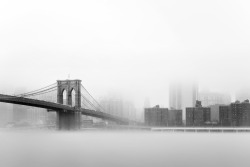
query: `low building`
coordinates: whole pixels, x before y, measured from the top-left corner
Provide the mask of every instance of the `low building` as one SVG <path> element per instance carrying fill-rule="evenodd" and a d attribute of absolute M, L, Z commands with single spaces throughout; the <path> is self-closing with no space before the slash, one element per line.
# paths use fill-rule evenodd
<path fill-rule="evenodd" d="M 239 123 L 241 127 L 242 126 L 250 126 L 250 105 L 249 100 L 245 100 L 245 101 L 241 103 L 241 107 L 240 108 L 242 111 L 242 118 L 241 118 Z"/>
<path fill-rule="evenodd" d="M 221 126 L 250 126 L 250 105 L 249 100 L 242 101 L 244 102 L 237 101 L 227 106 L 220 106 L 219 111 L 220 117 L 220 121 L 219 121 Z"/>
<path fill-rule="evenodd" d="M 156 107 L 150 108 L 145 108 L 144 113 L 145 124 L 149 126 L 165 126 L 163 127 L 172 126 L 181 126 L 182 124 L 182 110 L 168 110 L 168 108 L 160 108 L 159 105 L 154 106 Z"/>
<path fill-rule="evenodd" d="M 200 101 L 196 101 L 196 106 L 194 107 L 187 107 L 186 110 L 186 126 L 205 126 L 210 124 L 211 120 L 211 109 L 207 107 L 202 107 L 201 103 Z"/>
<path fill-rule="evenodd" d="M 231 108 L 230 105 L 228 106 L 219 106 L 219 125 L 222 126 L 231 126 L 232 118 Z"/>
<path fill-rule="evenodd" d="M 168 117 L 167 122 L 167 126 L 182 126 L 182 110 L 168 110 L 168 114 L 167 119 Z"/>

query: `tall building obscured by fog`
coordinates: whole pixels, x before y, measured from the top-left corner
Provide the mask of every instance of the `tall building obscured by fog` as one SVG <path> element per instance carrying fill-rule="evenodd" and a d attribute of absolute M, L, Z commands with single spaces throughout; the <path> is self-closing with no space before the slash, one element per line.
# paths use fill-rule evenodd
<path fill-rule="evenodd" d="M 100 104 L 103 108 L 105 111 L 103 112 L 106 112 L 110 114 L 122 117 L 132 119 L 130 120 L 135 120 L 136 118 L 136 109 L 133 103 L 129 101 L 125 101 L 119 98 L 104 98 L 100 100 Z"/>
<path fill-rule="evenodd" d="M 5 126 L 8 122 L 12 122 L 12 118 L 13 104 L 11 104 L 0 102 L 0 127 L 1 127 Z M 8 92 L 0 92 L 0 94 L 11 94 Z"/>
<path fill-rule="evenodd" d="M 14 104 L 13 107 L 13 121 L 16 122 L 26 122 L 27 120 L 27 111 L 30 107 L 29 106 L 17 105 Z M 23 93 L 27 92 L 26 91 L 26 89 L 24 88 L 18 88 L 15 90 L 15 94 L 17 95 Z"/>
<path fill-rule="evenodd" d="M 26 111 L 27 113 L 27 117 L 26 122 L 27 122 L 32 125 L 35 124 L 35 125 L 37 124 L 41 125 L 41 124 L 45 125 L 49 125 L 57 123 L 56 122 L 57 117 L 56 116 L 56 112 L 49 112 L 45 109 L 41 108 L 31 107 Z"/>
<path fill-rule="evenodd" d="M 169 91 L 169 105 L 170 109 L 173 109 L 182 110 L 182 117 L 185 122 L 186 115 L 185 111 L 186 107 L 195 107 L 195 103 L 198 97 L 198 84 L 192 82 L 180 83 L 182 82 L 176 83 L 178 82 L 173 82 L 170 84 Z"/>
<path fill-rule="evenodd" d="M 150 100 L 147 96 L 147 98 L 145 98 L 144 103 L 144 108 L 149 108 L 150 106 Z"/>
<path fill-rule="evenodd" d="M 0 101 L 0 127 L 5 125 L 7 122 L 11 122 L 12 120 L 12 110 L 13 106 L 12 104 L 2 103 Z"/>
<path fill-rule="evenodd" d="M 45 109 L 41 108 L 32 107 L 20 105 L 15 105 L 14 103 L 13 108 L 13 121 L 17 123 L 20 122 L 26 122 L 30 124 L 55 124 L 56 120 L 56 113 L 54 112 L 49 112 Z M 44 100 L 45 101 L 56 102 L 57 100 L 56 92 L 50 92 L 52 93 L 43 94 L 35 96 L 31 96 L 27 98 Z M 16 95 L 23 93 L 27 91 L 23 88 L 20 88 L 15 91 L 15 94 L 18 94 Z"/>
<path fill-rule="evenodd" d="M 247 87 L 240 89 L 237 91 L 236 90 L 235 99 L 239 101 L 243 101 L 247 99 L 250 99 L 250 87 Z"/>
<path fill-rule="evenodd" d="M 219 106 L 228 105 L 231 103 L 231 98 L 230 94 L 220 93 L 213 92 L 209 91 L 202 91 L 198 93 L 200 94 L 199 95 L 198 99 L 203 103 L 201 104 L 205 107 L 210 107 L 211 109 L 211 121 L 215 122 L 216 120 L 218 123 L 219 119 Z"/>
<path fill-rule="evenodd" d="M 199 101 L 201 101 L 203 106 L 207 107 L 208 106 L 218 104 L 223 104 L 227 105 L 231 103 L 231 96 L 228 94 L 219 93 L 207 91 L 201 91 L 203 92 L 199 92 L 199 96 L 198 97 Z"/>
<path fill-rule="evenodd" d="M 13 121 L 16 122 L 26 122 L 27 120 L 27 111 L 30 107 L 19 105 L 13 105 Z"/>

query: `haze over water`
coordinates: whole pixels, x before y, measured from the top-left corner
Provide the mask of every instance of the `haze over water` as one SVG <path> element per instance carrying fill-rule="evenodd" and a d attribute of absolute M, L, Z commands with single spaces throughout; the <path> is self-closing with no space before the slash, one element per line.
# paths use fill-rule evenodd
<path fill-rule="evenodd" d="M 250 72 L 249 64 L 250 60 L 249 39 L 250 19 L 250 3 L 246 0 L 218 0 L 202 1 L 192 0 L 188 1 L 182 0 L 162 0 L 150 1 L 138 0 L 116 1 L 112 0 L 80 1 L 71 2 L 54 0 L 38 2 L 32 2 L 28 0 L 18 1 L 14 0 L 8 1 L 2 0 L 0 4 L 0 52 L 1 64 L 0 68 L 1 92 L 14 93 L 17 88 L 24 87 L 29 91 L 54 83 L 58 79 L 67 79 L 70 74 L 70 79 L 81 79 L 84 86 L 98 99 L 109 94 L 116 93 L 133 100 L 138 108 L 142 109 L 145 97 L 149 97 L 152 105 L 168 106 L 168 84 L 171 79 L 176 77 L 185 80 L 196 78 L 200 85 L 216 91 L 224 91 L 232 94 L 238 89 L 249 85 L 249 78 L 245 76 Z"/>
<path fill-rule="evenodd" d="M 50 166 L 63 167 L 74 166 L 108 167 L 113 166 L 120 167 L 128 167 L 132 166 L 139 167 L 184 167 L 182 166 L 203 167 L 220 166 L 233 167 L 237 166 L 242 167 L 248 167 L 250 162 L 249 158 L 250 150 L 249 142 L 250 138 L 250 133 L 182 133 L 160 132 L 138 131 L 85 131 L 69 132 L 38 130 L 25 131 L 0 131 L 0 166 L 11 167 L 32 167 L 37 166 L 41 167 Z"/>
<path fill-rule="evenodd" d="M 107 0 L 81 1 L 45 0 L 41 1 L 21 0 L 0 0 L 0 93 L 12 94 L 22 87 L 25 91 L 32 91 L 53 83 L 60 79 L 81 79 L 83 85 L 97 100 L 108 97 L 121 97 L 134 103 L 140 117 L 146 97 L 153 107 L 158 104 L 162 107 L 169 107 L 169 84 L 172 80 L 191 81 L 196 80 L 201 88 L 233 95 L 240 89 L 245 93 L 249 92 L 250 54 L 250 0 L 244 0 L 150 0 Z M 121 167 L 211 167 L 215 166 L 236 167 L 249 167 L 250 161 L 250 133 L 181 133 L 138 131 L 115 131 L 111 130 L 97 131 L 81 131 L 67 132 L 37 129 L 33 130 L 13 130 L 1 129 L 0 134 L 0 167 L 79 167 Z M 8 112 L 3 118 L 11 117 Z"/>

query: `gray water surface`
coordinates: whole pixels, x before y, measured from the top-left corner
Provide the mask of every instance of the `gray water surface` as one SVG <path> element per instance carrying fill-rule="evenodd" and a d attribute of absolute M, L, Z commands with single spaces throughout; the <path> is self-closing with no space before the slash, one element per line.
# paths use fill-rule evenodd
<path fill-rule="evenodd" d="M 33 131 L 0 131 L 0 167 L 46 167 L 50 166 L 61 167 L 80 167 L 84 166 L 95 167 L 129 167 L 133 166 L 138 167 L 200 167 L 206 167 L 219 166 L 232 167 L 236 166 L 241 167 L 250 167 L 250 133 L 182 133 L 154 132 L 146 131 L 142 132 L 116 131 L 90 131 L 66 132 L 31 130 Z"/>

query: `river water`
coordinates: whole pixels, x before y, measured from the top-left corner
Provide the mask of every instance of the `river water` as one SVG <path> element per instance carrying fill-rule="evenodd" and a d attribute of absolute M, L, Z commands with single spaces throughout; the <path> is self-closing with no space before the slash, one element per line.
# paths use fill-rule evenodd
<path fill-rule="evenodd" d="M 57 167 L 81 167 L 85 166 L 94 167 L 169 167 L 212 167 L 216 166 L 221 167 L 250 167 L 250 133 L 185 133 L 138 131 L 87 131 L 65 132 L 50 130 L 41 130 L 12 131 L 2 130 L 0 133 L 0 167 L 46 167 L 50 166 Z"/>

